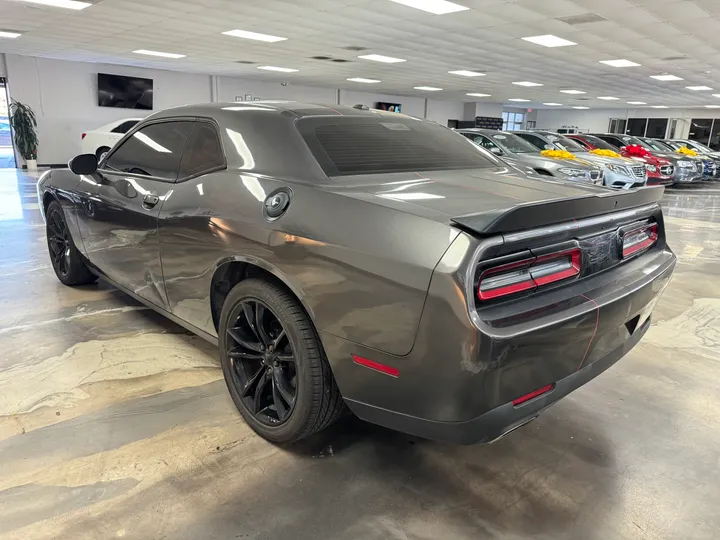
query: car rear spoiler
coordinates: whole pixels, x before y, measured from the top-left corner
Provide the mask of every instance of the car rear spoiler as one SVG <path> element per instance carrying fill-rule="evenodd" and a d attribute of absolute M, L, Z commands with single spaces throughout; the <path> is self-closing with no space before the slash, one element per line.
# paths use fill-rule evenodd
<path fill-rule="evenodd" d="M 489 235 L 513 232 L 581 219 L 656 203 L 661 199 L 664 189 L 662 185 L 624 192 L 616 191 L 604 194 L 523 204 L 507 209 L 501 209 L 455 217 L 450 220 L 460 227 L 482 235 Z"/>

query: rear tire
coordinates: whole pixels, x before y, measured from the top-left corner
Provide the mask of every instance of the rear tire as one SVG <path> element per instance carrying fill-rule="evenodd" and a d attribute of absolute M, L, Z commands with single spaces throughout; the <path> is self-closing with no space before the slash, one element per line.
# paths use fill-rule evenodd
<path fill-rule="evenodd" d="M 110 148 L 108 147 L 99 147 L 96 152 L 96 156 L 98 160 L 98 163 L 102 161 L 110 150 Z"/>
<path fill-rule="evenodd" d="M 312 323 L 296 298 L 280 285 L 263 279 L 247 279 L 235 286 L 227 296 L 220 315 L 219 334 L 220 359 L 226 383 L 233 401 L 248 425 L 262 437 L 274 443 L 288 443 L 302 439 L 332 424 L 344 411 L 344 403 L 333 377 L 321 343 Z"/>
<path fill-rule="evenodd" d="M 98 278 L 87 267 L 80 252 L 76 248 L 71 235 L 61 205 L 56 201 L 52 201 L 48 207 L 46 214 L 46 235 L 51 262 L 58 279 L 64 284 L 69 286 L 86 285 L 95 282 Z"/>

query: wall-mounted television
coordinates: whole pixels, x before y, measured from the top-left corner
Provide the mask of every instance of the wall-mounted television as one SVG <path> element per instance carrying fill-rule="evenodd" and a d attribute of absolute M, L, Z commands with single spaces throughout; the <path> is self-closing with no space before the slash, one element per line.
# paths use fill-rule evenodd
<path fill-rule="evenodd" d="M 376 109 L 393 112 L 401 112 L 401 107 L 402 105 L 397 103 L 377 102 L 376 105 Z"/>
<path fill-rule="evenodd" d="M 153 80 L 144 78 L 132 77 L 101 73 L 98 73 L 98 105 L 104 107 L 112 107 L 151 110 L 153 109 Z"/>

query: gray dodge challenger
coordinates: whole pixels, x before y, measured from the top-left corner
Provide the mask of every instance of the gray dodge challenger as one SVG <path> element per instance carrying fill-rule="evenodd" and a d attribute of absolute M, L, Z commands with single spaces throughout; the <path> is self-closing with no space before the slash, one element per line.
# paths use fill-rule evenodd
<path fill-rule="evenodd" d="M 47 171 L 38 182 L 38 196 L 46 223 L 48 250 L 58 279 L 67 286 L 89 285 L 100 277 L 217 346 L 231 398 L 248 424 L 264 438 L 279 444 L 299 440 L 327 426 L 349 409 L 362 419 L 419 436 L 457 443 L 491 442 L 536 418 L 543 410 L 613 365 L 641 339 L 651 323 L 651 311 L 674 271 L 675 257 L 666 243 L 659 188 L 615 192 L 591 185 L 526 177 L 456 133 L 433 122 L 360 107 L 306 105 L 293 102 L 256 102 L 186 106 L 157 112 L 139 123 L 98 163 L 95 155 L 78 155 L 68 168 Z"/>

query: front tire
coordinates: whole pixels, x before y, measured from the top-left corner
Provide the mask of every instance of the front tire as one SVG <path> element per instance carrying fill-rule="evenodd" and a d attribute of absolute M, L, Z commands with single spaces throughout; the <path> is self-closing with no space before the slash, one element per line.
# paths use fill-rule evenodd
<path fill-rule="evenodd" d="M 274 443 L 287 443 L 297 441 L 328 426 L 336 420 L 343 411 L 344 403 L 335 382 L 321 344 L 311 321 L 295 297 L 280 285 L 260 279 L 247 279 L 234 287 L 227 296 L 220 316 L 219 335 L 220 358 L 225 380 L 234 403 L 249 426 L 261 436 Z"/>
<path fill-rule="evenodd" d="M 49 252 L 53 268 L 59 280 L 64 284 L 69 286 L 84 285 L 93 283 L 98 279 L 86 266 L 81 254 L 75 246 L 71 235 L 61 205 L 56 201 L 52 201 L 48 207 L 46 214 L 46 233 Z"/>
<path fill-rule="evenodd" d="M 98 160 L 98 164 L 99 163 L 103 160 L 110 150 L 110 148 L 108 147 L 99 147 L 96 152 L 96 156 Z"/>

